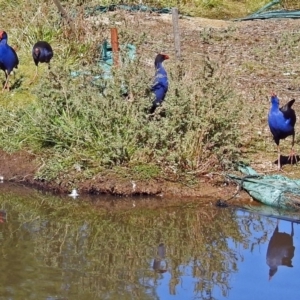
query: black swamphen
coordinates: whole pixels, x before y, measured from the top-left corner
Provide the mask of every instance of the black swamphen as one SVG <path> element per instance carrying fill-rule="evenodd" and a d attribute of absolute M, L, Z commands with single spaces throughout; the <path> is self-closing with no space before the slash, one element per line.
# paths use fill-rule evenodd
<path fill-rule="evenodd" d="M 34 62 L 36 66 L 36 72 L 34 77 L 33 80 L 36 78 L 38 71 L 38 64 L 41 63 L 47 63 L 48 65 L 48 69 L 50 69 L 50 60 L 52 59 L 53 55 L 53 50 L 51 46 L 48 42 L 44 41 L 38 41 L 33 47 L 32 51 L 32 55 Z"/>
<path fill-rule="evenodd" d="M 277 146 L 278 154 L 278 171 L 281 167 L 280 160 L 280 149 L 279 144 L 280 140 L 292 135 L 292 145 L 291 152 L 288 158 L 292 161 L 295 156 L 294 147 L 295 131 L 294 127 L 296 122 L 296 116 L 295 111 L 291 108 L 295 101 L 294 99 L 291 100 L 286 104 L 279 109 L 279 100 L 277 96 L 273 93 L 271 96 L 271 106 L 268 117 L 268 123 L 275 142 Z"/>
<path fill-rule="evenodd" d="M 151 88 L 151 91 L 155 94 L 155 98 L 150 109 L 150 114 L 154 113 L 155 109 L 164 101 L 166 94 L 168 90 L 168 78 L 167 73 L 163 65 L 163 61 L 170 58 L 168 57 L 170 56 L 163 54 L 158 54 L 155 59 L 155 75 L 154 82 Z"/>
<path fill-rule="evenodd" d="M 4 31 L 0 31 L 0 68 L 5 72 L 6 80 L 3 89 L 4 91 L 7 87 L 9 89 L 8 83 L 10 74 L 13 70 L 13 69 L 18 67 L 19 61 L 18 57 L 15 51 L 12 47 L 7 44 L 8 37 L 6 32 Z"/>

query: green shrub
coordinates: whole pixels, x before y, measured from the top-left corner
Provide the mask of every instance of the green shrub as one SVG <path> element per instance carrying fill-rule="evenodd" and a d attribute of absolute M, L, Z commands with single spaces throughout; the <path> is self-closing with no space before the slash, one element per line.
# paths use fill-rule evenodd
<path fill-rule="evenodd" d="M 57 161 L 57 155 L 68 158 L 65 166 L 58 170 L 67 169 L 77 163 L 82 164 L 87 161 L 93 161 L 90 165 L 85 163 L 87 168 L 95 165 L 109 167 L 124 165 L 135 162 L 155 164 L 163 169 L 178 170 L 201 170 L 206 171 L 212 167 L 205 162 L 215 160 L 218 164 L 236 159 L 239 134 L 237 129 L 240 107 L 240 103 L 230 89 L 229 80 L 222 72 L 222 68 L 206 59 L 199 66 L 198 72 L 187 71 L 182 75 L 183 64 L 170 69 L 169 75 L 171 86 L 165 103 L 153 117 L 147 114 L 152 100 L 144 92 L 148 86 L 148 76 L 141 77 L 142 73 L 147 74 L 138 61 L 121 70 L 130 75 L 132 100 L 125 99 L 120 92 L 120 84 L 123 78 L 121 72 L 116 72 L 114 81 L 108 81 L 104 91 L 96 85 L 92 85 L 92 76 L 82 76 L 74 79 L 62 69 L 56 68 L 51 71 L 56 75 L 50 80 L 44 80 L 36 89 L 37 101 L 23 108 L 15 108 L 10 112 L 2 110 L 0 120 L 10 120 L 2 123 L 0 142 L 4 146 L 8 138 L 14 140 L 13 145 L 32 147 L 52 153 Z"/>
<path fill-rule="evenodd" d="M 68 25 L 62 23 L 55 6 L 37 2 L 29 4 L 25 1 L 29 9 L 20 9 L 20 26 L 24 30 L 16 29 L 18 40 L 12 35 L 12 42 L 20 46 L 21 70 L 29 79 L 20 77 L 21 87 L 15 90 L 15 94 L 4 95 L 0 107 L 0 147 L 8 151 L 14 151 L 20 149 L 29 149 L 41 155 L 44 163 L 38 176 L 45 179 L 53 179 L 62 173 L 66 173 L 78 166 L 89 176 L 104 168 L 113 168 L 117 166 L 131 166 L 151 164 L 163 171 L 175 173 L 186 172 L 206 172 L 215 168 L 219 168 L 236 159 L 239 155 L 238 146 L 241 134 L 237 127 L 240 118 L 241 102 L 234 93 L 229 82 L 234 79 L 222 72 L 224 60 L 214 61 L 205 56 L 197 61 L 197 67 L 186 58 L 178 64 L 173 61 L 167 65 L 170 81 L 170 86 L 165 103 L 154 116 L 149 116 L 148 112 L 152 99 L 146 92 L 151 82 L 154 70 L 144 63 L 139 54 L 134 62 L 114 71 L 114 79 L 106 82 L 92 79 L 101 73 L 97 64 L 99 57 L 99 45 L 105 36 L 101 29 L 105 25 L 93 26 L 80 9 L 76 11 L 74 25 L 77 30 L 73 33 Z M 30 75 L 35 71 L 31 56 L 32 43 L 38 39 L 45 39 L 51 42 L 55 48 L 54 61 L 50 73 L 40 64 L 38 80 L 32 85 L 28 85 Z M 144 32 L 135 32 L 125 26 L 119 29 L 120 42 L 124 44 L 130 42 L 142 47 L 147 39 Z M 70 70 L 79 70 L 83 74 L 75 78 L 70 76 Z M 13 16 L 13 5 L 11 1 L 5 14 Z M 124 87 L 128 89 L 129 99 L 121 95 Z M 38 15 L 35 6 L 43 13 Z M 23 2 L 13 3 L 21 7 Z M 193 2 L 186 1 L 184 5 L 189 5 Z"/>

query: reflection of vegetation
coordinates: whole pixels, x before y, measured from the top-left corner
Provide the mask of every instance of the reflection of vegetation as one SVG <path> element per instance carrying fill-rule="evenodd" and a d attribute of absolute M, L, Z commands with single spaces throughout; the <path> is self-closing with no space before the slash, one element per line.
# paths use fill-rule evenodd
<path fill-rule="evenodd" d="M 244 223 L 236 216 L 235 211 L 208 209 L 196 203 L 185 207 L 163 207 L 159 209 L 139 208 L 112 211 L 92 208 L 90 204 L 73 201 L 64 201 L 55 197 L 49 197 L 33 192 L 30 196 L 0 195 L 0 205 L 8 211 L 8 222 L 2 226 L 3 238 L 0 249 L 8 264 L 17 259 L 21 259 L 19 267 L 25 270 L 37 264 L 41 275 L 25 283 L 39 285 L 41 278 L 48 276 L 40 269 L 49 267 L 60 272 L 62 277 L 55 280 L 56 288 L 52 287 L 56 294 L 66 294 L 70 296 L 75 290 L 82 299 L 93 296 L 98 299 L 113 299 L 122 297 L 122 299 L 157 299 L 155 285 L 162 275 L 154 272 L 150 267 L 159 243 L 163 242 L 167 248 L 167 264 L 170 275 L 169 289 L 171 294 L 175 294 L 183 275 L 189 274 L 195 279 L 194 294 L 204 299 L 219 287 L 224 295 L 228 293 L 231 273 L 237 271 L 238 252 L 229 246 L 229 240 L 249 246 L 249 238 L 252 234 L 247 226 L 252 226 L 257 223 L 259 233 L 263 231 L 263 225 L 255 221 L 252 225 Z M 22 264 L 23 255 L 27 256 L 34 252 L 34 257 Z M 11 250 L 13 243 L 15 248 L 24 247 L 25 251 L 16 252 Z M 0 291 L 6 288 L 6 282 L 1 279 Z M 62 290 L 61 285 L 69 287 L 67 292 Z M 20 278 L 22 285 L 27 280 Z"/>

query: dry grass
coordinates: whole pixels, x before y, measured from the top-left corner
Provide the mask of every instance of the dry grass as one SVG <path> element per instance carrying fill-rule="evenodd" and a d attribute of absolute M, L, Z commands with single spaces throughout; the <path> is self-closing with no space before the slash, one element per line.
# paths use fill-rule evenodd
<path fill-rule="evenodd" d="M 300 9 L 300 4 L 298 0 L 281 0 L 281 2 L 282 6 L 286 9 Z"/>

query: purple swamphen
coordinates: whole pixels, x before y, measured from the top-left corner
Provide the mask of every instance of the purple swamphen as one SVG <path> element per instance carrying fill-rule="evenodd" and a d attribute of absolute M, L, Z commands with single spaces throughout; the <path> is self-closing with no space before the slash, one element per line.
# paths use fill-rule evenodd
<path fill-rule="evenodd" d="M 277 220 L 277 225 L 269 242 L 266 258 L 267 265 L 270 267 L 269 272 L 269 281 L 274 275 L 278 271 L 278 266 L 282 266 L 293 267 L 292 262 L 294 255 L 295 248 L 293 244 L 294 230 L 293 226 L 293 222 L 291 222 L 291 234 L 283 232 L 279 232 L 279 220 Z"/>
<path fill-rule="evenodd" d="M 160 243 L 157 249 L 157 255 L 154 259 L 153 264 L 153 270 L 156 272 L 161 273 L 165 273 L 167 270 L 166 266 L 167 267 L 165 259 L 166 253 L 166 248 L 164 244 L 162 243 Z"/>
<path fill-rule="evenodd" d="M 155 75 L 154 82 L 151 88 L 151 90 L 155 95 L 155 99 L 152 104 L 152 106 L 150 110 L 150 114 L 154 113 L 155 109 L 164 101 L 166 93 L 167 93 L 168 89 L 168 78 L 167 73 L 163 65 L 163 61 L 170 58 L 169 57 L 168 55 L 162 54 L 159 53 L 156 57 L 155 60 Z"/>
<path fill-rule="evenodd" d="M 9 76 L 13 69 L 18 67 L 19 61 L 18 57 L 15 51 L 12 47 L 7 44 L 7 40 L 8 38 L 7 33 L 4 31 L 0 31 L 0 68 L 5 72 L 6 80 L 2 91 L 6 89 L 8 86 Z"/>
<path fill-rule="evenodd" d="M 294 127 L 296 122 L 296 116 L 295 112 L 292 108 L 293 103 L 294 105 L 295 100 L 293 99 L 280 108 L 279 107 L 279 100 L 274 92 L 271 96 L 271 106 L 268 117 L 268 123 L 275 142 L 277 146 L 278 154 L 278 171 L 281 167 L 280 160 L 280 152 L 279 141 L 291 135 L 292 135 L 292 145 L 291 152 L 288 158 L 292 161 L 295 156 L 294 147 L 295 131 Z"/>
<path fill-rule="evenodd" d="M 50 60 L 52 59 L 53 55 L 53 51 L 51 46 L 48 42 L 44 41 L 38 41 L 33 47 L 32 51 L 32 55 L 34 62 L 36 66 L 36 71 L 33 81 L 36 77 L 38 72 L 38 64 L 41 63 L 47 63 L 48 65 L 48 69 L 50 69 Z"/>

